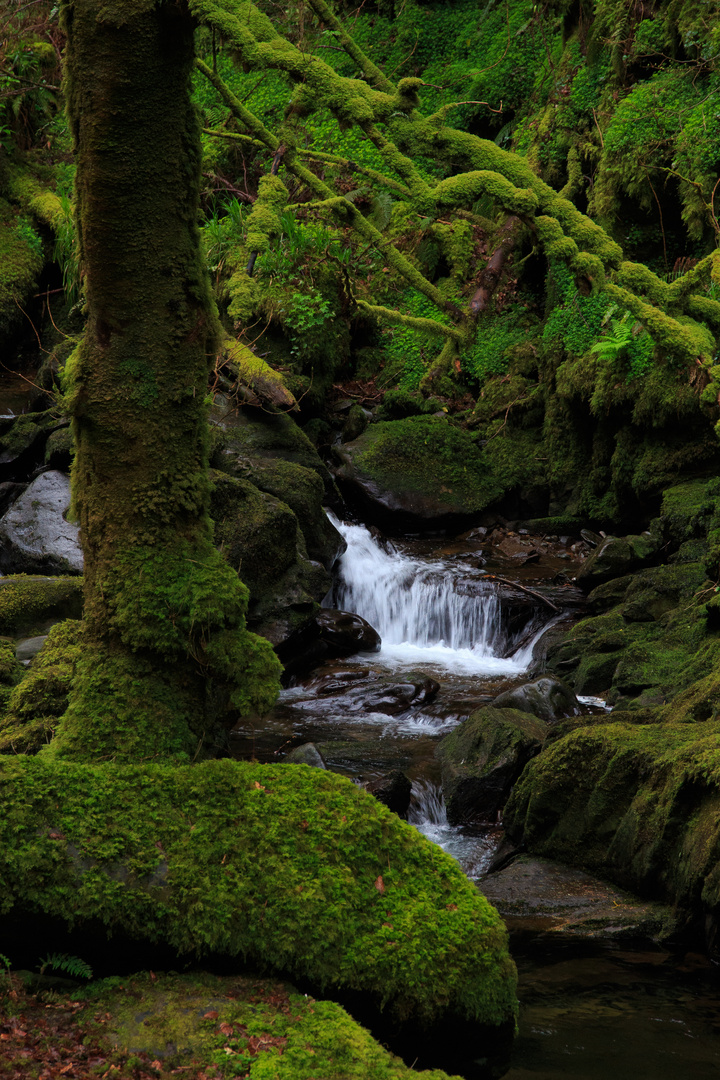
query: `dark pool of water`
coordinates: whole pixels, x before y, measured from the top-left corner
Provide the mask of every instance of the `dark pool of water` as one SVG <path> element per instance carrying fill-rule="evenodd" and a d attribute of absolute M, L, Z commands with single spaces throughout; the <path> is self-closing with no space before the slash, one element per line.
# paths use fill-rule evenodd
<path fill-rule="evenodd" d="M 518 935 L 512 936 L 512 951 L 520 974 L 520 1029 L 513 1053 L 512 1066 L 504 1080 L 706 1080 L 720 1075 L 720 969 L 702 954 L 672 953 L 644 944 L 607 946 L 546 935 Z"/>

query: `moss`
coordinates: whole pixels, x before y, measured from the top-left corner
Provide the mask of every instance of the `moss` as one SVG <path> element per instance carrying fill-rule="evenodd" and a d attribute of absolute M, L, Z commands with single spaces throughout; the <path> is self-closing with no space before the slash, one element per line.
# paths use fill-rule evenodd
<path fill-rule="evenodd" d="M 29 669 L 10 695 L 5 716 L 0 722 L 0 753 L 34 754 L 51 741 L 56 729 L 58 720 L 66 710 L 76 666 L 82 652 L 82 623 L 78 620 L 67 620 L 52 627 L 42 649 L 31 662 Z"/>
<path fill-rule="evenodd" d="M 29 636 L 47 630 L 50 622 L 65 618 L 79 618 L 82 611 L 82 577 L 55 577 L 51 578 L 21 575 L 14 575 L 0 579 L 0 633 L 16 636 Z"/>
<path fill-rule="evenodd" d="M 28 222 L 16 217 L 7 203 L 0 199 L 0 334 L 4 335 L 23 317 L 19 308 L 24 306 L 28 297 L 34 289 L 44 261 L 42 241 Z"/>
<path fill-rule="evenodd" d="M 642 894 L 669 900 L 687 913 L 704 909 L 716 921 L 720 912 L 720 883 L 715 872 L 720 852 L 720 819 L 717 812 L 720 801 L 720 726 L 716 720 L 701 724 L 630 724 L 622 722 L 579 729 L 554 743 L 526 769 L 505 811 L 505 824 L 516 841 L 522 834 L 531 850 L 600 872 Z"/>
<path fill-rule="evenodd" d="M 443 419 L 432 417 L 411 417 L 404 420 L 381 422 L 371 425 L 356 445 L 362 449 L 353 457 L 358 467 L 372 478 L 393 489 L 422 492 L 459 511 L 470 514 L 478 512 L 501 497 L 512 483 L 512 478 L 499 477 L 490 472 L 486 454 L 479 449 L 470 435 Z"/>
<path fill-rule="evenodd" d="M 296 407 L 295 399 L 284 383 L 282 375 L 244 345 L 229 338 L 225 338 L 225 355 L 239 383 L 249 388 L 262 401 L 277 407 L 291 408 Z"/>
<path fill-rule="evenodd" d="M 206 1069 L 215 1064 L 224 1074 L 247 1075 L 250 1080 L 404 1080 L 417 1076 L 424 1080 L 453 1080 L 438 1069 L 415 1073 L 381 1046 L 336 1003 L 318 1001 L 284 983 L 259 978 L 214 976 L 205 974 L 177 975 L 160 973 L 111 979 L 95 984 L 77 996 L 84 1000 L 84 1011 L 77 1018 L 90 1024 L 99 1013 L 105 1017 L 101 1039 L 106 1048 L 121 1047 L 135 1054 L 146 1052 L 153 1059 L 161 1058 L 164 1069 Z"/>
<path fill-rule="evenodd" d="M 17 906 L 82 927 L 89 918 L 143 940 L 164 941 L 180 951 L 200 955 L 211 950 L 310 979 L 322 987 L 340 986 L 366 993 L 394 1017 L 430 1022 L 451 1014 L 494 1026 L 512 1023 L 515 1012 L 515 974 L 502 921 L 452 859 L 346 779 L 310 767 L 262 766 L 225 760 L 178 768 L 159 766 L 87 766 L 42 757 L 5 759 L 0 766 L 0 907 L 5 914 Z"/>
<path fill-rule="evenodd" d="M 25 670 L 22 664 L 17 661 L 14 642 L 0 638 L 0 724 L 1 726 L 13 689 L 25 674 Z"/>

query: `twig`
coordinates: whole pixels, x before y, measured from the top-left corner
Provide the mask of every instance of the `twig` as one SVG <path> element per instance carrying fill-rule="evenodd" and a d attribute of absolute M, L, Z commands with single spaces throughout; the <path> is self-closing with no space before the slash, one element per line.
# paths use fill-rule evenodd
<path fill-rule="evenodd" d="M 519 590 L 539 600 L 556 612 L 560 614 L 561 610 L 546 597 L 540 593 L 516 582 L 510 581 L 497 575 L 488 574 L 484 576 L 483 580 L 489 580 L 497 582 Z"/>

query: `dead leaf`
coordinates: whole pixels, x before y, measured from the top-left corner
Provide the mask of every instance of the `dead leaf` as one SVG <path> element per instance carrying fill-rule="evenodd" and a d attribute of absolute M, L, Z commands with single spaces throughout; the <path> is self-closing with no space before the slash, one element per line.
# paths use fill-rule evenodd
<path fill-rule="evenodd" d="M 224 1034 L 229 1036 L 234 1034 L 234 1029 L 233 1025 L 226 1022 L 224 1022 L 219 1025 L 219 1030 Z"/>
<path fill-rule="evenodd" d="M 214 1010 L 210 1010 L 204 1014 L 204 1018 L 210 1020 L 216 1020 L 219 1015 L 218 1011 Z"/>
<path fill-rule="evenodd" d="M 376 888 L 381 894 L 385 892 L 385 886 L 381 874 L 376 880 L 374 884 Z"/>

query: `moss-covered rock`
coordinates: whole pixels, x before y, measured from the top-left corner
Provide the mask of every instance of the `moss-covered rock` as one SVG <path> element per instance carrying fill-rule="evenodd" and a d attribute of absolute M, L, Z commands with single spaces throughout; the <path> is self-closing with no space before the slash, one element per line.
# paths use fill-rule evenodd
<path fill-rule="evenodd" d="M 445 419 L 437 417 L 417 416 L 399 420 L 374 423 L 356 440 L 334 448 L 341 464 L 336 474 L 347 495 L 368 513 L 379 520 L 393 522 L 400 528 L 428 524 L 438 527 L 460 526 L 503 497 L 518 481 L 508 471 L 499 473 L 490 467 L 486 453 L 479 448 L 471 434 Z"/>
<path fill-rule="evenodd" d="M 16 659 L 14 642 L 7 639 L 0 639 L 0 725 L 2 724 L 4 715 L 13 689 L 25 674 L 25 667 Z"/>
<path fill-rule="evenodd" d="M 16 637 L 27 636 L 46 631 L 52 623 L 67 619 L 79 619 L 82 613 L 82 602 L 83 579 L 79 577 L 44 577 L 28 575 L 16 575 L 0 578 L 0 633 Z"/>
<path fill-rule="evenodd" d="M 542 720 L 513 708 L 486 706 L 473 713 L 438 744 L 437 753 L 441 763 L 443 788 L 449 821 L 454 825 L 476 820 L 493 820 L 504 804 L 513 784 L 529 760 L 539 752 L 547 734 L 547 726 Z"/>
<path fill-rule="evenodd" d="M 330 587 L 330 578 L 323 566 L 309 560 L 297 519 L 289 506 L 245 480 L 219 473 L 215 473 L 211 510 L 215 523 L 215 540 L 231 566 L 236 569 L 250 591 L 248 625 L 277 646 L 312 618 L 321 599 Z"/>
<path fill-rule="evenodd" d="M 77 927 L 99 923 L 139 940 L 160 941 L 191 955 L 216 952 L 311 980 L 316 986 L 356 991 L 397 1020 L 423 1022 L 430 1030 L 445 1020 L 485 1026 L 496 1035 L 512 1031 L 515 1014 L 515 970 L 507 950 L 507 935 L 498 915 L 465 877 L 456 862 L 350 782 L 324 770 L 221 760 L 185 767 L 80 765 L 41 756 L 0 761 L 0 909 L 7 920 L 14 912 L 56 918 Z"/>
<path fill-rule="evenodd" d="M 239 457 L 235 460 L 225 457 L 222 462 L 231 474 L 249 481 L 261 491 L 269 493 L 290 507 L 296 517 L 304 538 L 309 558 L 321 562 L 326 569 L 330 569 L 338 556 L 345 548 L 345 541 L 327 517 L 323 505 L 325 491 L 323 483 L 317 471 L 300 464 L 280 458 L 260 458 L 252 459 Z"/>
<path fill-rule="evenodd" d="M 66 710 L 75 667 L 82 650 L 82 622 L 71 619 L 53 626 L 42 648 L 32 661 L 28 670 L 9 695 L 5 715 L 0 721 L 0 753 L 34 754 L 52 740 L 59 719 Z"/>
<path fill-rule="evenodd" d="M 606 874 L 632 890 L 677 904 L 687 915 L 705 912 L 716 934 L 720 919 L 720 723 L 716 719 L 700 724 L 635 724 L 620 712 L 614 723 L 582 728 L 549 745 L 525 771 L 506 806 L 503 820 L 515 841 L 522 838 L 532 851 Z"/>
<path fill-rule="evenodd" d="M 332 495 L 333 487 L 331 476 L 312 443 L 302 430 L 287 413 L 271 413 L 259 409 L 239 408 L 217 394 L 210 418 L 211 424 L 216 430 L 215 445 L 211 460 L 212 466 L 223 471 L 233 471 L 238 458 L 254 461 L 265 458 L 289 461 L 314 470 L 323 481 L 328 495 Z"/>
<path fill-rule="evenodd" d="M 184 975 L 157 973 L 106 979 L 74 994 L 84 1003 L 84 1009 L 73 1018 L 82 1026 L 101 1014 L 104 1019 L 101 1038 L 109 1060 L 115 1047 L 135 1057 L 147 1054 L 147 1061 L 160 1059 L 164 1070 L 190 1070 L 194 1076 L 209 1068 L 219 1068 L 223 1075 L 247 1076 L 249 1080 L 379 1080 L 454 1080 L 439 1070 L 415 1072 L 378 1043 L 335 1002 L 315 1000 L 286 983 L 244 976 L 221 976 L 199 973 Z"/>

